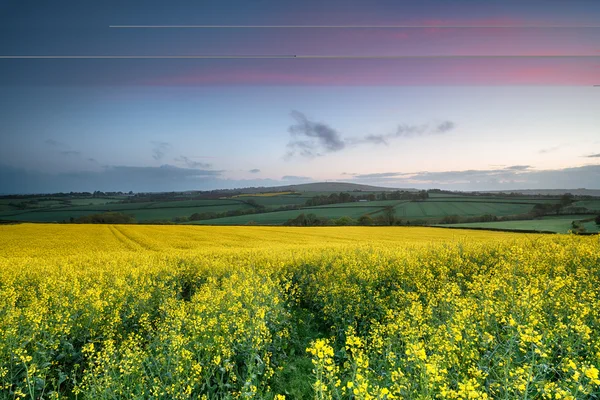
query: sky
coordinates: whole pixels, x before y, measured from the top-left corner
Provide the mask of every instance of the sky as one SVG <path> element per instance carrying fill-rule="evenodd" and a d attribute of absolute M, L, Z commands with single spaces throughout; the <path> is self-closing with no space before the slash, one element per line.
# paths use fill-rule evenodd
<path fill-rule="evenodd" d="M 327 181 L 342 181 L 402 188 L 438 188 L 458 190 L 491 190 L 573 188 L 600 189 L 600 2 L 593 0 L 463 1 L 313 0 L 118 1 L 86 2 L 66 0 L 54 2 L 0 0 L 0 193 L 46 193 L 62 191 L 149 191 L 200 190 Z"/>

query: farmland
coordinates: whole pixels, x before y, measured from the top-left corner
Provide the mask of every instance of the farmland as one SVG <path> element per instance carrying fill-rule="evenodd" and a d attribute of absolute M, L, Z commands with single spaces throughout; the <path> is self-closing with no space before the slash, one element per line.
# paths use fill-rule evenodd
<path fill-rule="evenodd" d="M 219 398 L 308 399 L 493 398 L 589 399 L 600 396 L 600 295 L 600 243 L 597 237 L 566 235 L 523 235 L 512 233 L 412 227 L 211 227 L 197 226 L 20 224 L 0 226 L 0 392 L 7 398 Z"/>
<path fill-rule="evenodd" d="M 567 219 L 575 220 L 583 219 L 582 215 L 593 216 L 600 213 L 600 201 L 592 196 L 563 198 L 554 196 L 509 194 L 486 194 L 433 191 L 399 191 L 383 188 L 379 191 L 357 189 L 361 185 L 331 183 L 330 186 L 348 190 L 344 192 L 330 192 L 323 190 L 329 186 L 319 184 L 296 186 L 306 191 L 293 191 L 294 185 L 279 191 L 261 191 L 246 189 L 237 191 L 141 194 L 110 194 L 46 196 L 10 198 L 0 198 L 0 222 L 94 222 L 93 216 L 100 221 L 105 213 L 117 213 L 123 216 L 117 223 L 131 222 L 161 224 L 234 225 L 280 225 L 304 223 L 323 225 L 408 225 L 465 224 L 478 228 L 540 230 L 564 233 Z M 579 231 L 596 232 L 595 226 L 584 221 Z M 563 222 L 555 224 L 539 219 L 557 215 Z"/>
<path fill-rule="evenodd" d="M 522 230 L 529 231 L 533 230 L 538 231 L 549 232 L 566 233 L 573 229 L 572 221 L 588 220 L 594 217 L 593 215 L 566 215 L 564 216 L 554 216 L 531 220 L 510 221 L 500 222 L 486 222 L 455 224 L 449 224 L 450 227 L 469 228 L 496 229 L 501 230 L 513 230 L 517 231 Z M 585 223 L 587 232 L 598 232 L 598 227 L 592 220 Z"/>

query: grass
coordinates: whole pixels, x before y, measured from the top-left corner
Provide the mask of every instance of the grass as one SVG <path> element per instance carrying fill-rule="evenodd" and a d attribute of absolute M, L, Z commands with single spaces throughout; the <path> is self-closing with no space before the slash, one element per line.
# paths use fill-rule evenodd
<path fill-rule="evenodd" d="M 245 203 L 251 201 L 265 208 L 268 212 L 198 221 L 193 224 L 228 225 L 244 225 L 250 222 L 262 225 L 281 225 L 303 213 L 334 219 L 345 216 L 356 219 L 365 214 L 375 217 L 381 215 L 385 207 L 390 206 L 394 207 L 396 217 L 404 221 L 414 221 L 435 223 L 447 216 L 472 217 L 488 214 L 500 217 L 526 214 L 538 203 L 557 203 L 560 198 L 536 198 L 524 196 L 515 197 L 487 196 L 467 196 L 456 194 L 430 193 L 430 198 L 424 201 L 388 200 L 343 203 L 309 207 L 305 207 L 306 201 L 316 196 L 328 196 L 333 192 L 306 191 L 299 194 L 290 192 L 251 194 L 227 198 L 193 200 L 151 201 L 136 203 L 117 203 L 122 197 L 86 198 L 61 198 L 51 197 L 38 199 L 39 203 L 22 210 L 8 203 L 25 201 L 29 199 L 0 199 L 0 219 L 12 221 L 51 222 L 61 222 L 87 215 L 108 212 L 120 212 L 133 215 L 138 222 L 161 221 L 170 221 L 175 218 L 188 217 L 195 213 L 222 213 L 235 210 L 247 210 L 253 207 Z M 573 206 L 600 210 L 600 200 L 585 200 L 574 203 Z M 380 192 L 365 191 L 349 193 L 355 195 L 381 194 Z M 556 231 L 564 232 L 565 222 L 556 222 Z M 286 206 L 296 206 L 298 210 L 273 211 Z M 514 226 L 529 226 L 521 221 Z M 65 204 L 66 199 L 71 205 Z"/>
<path fill-rule="evenodd" d="M 0 219 L 15 221 L 40 222 L 57 222 L 68 221 L 71 217 L 76 218 L 93 214 L 111 211 L 116 211 L 134 215 L 138 222 L 158 220 L 170 220 L 176 217 L 189 217 L 195 213 L 200 213 L 209 212 L 220 213 L 240 209 L 250 209 L 252 206 L 239 202 L 224 203 L 223 205 L 213 202 L 213 204 L 199 205 L 195 207 L 165 207 L 159 208 L 156 203 L 144 205 L 142 204 L 116 204 L 105 207 L 92 206 L 88 207 L 73 207 L 68 209 L 46 210 L 29 210 L 0 212 Z"/>
<path fill-rule="evenodd" d="M 233 196 L 234 198 L 241 197 L 273 197 L 294 194 L 295 192 L 288 191 L 286 192 L 270 192 L 254 194 L 244 194 Z"/>
<path fill-rule="evenodd" d="M 275 208 L 283 206 L 292 205 L 296 205 L 303 206 L 310 197 L 304 196 L 283 195 L 281 196 L 252 196 L 248 196 L 240 197 L 240 200 L 249 201 L 251 200 L 256 202 L 257 204 L 262 205 L 269 208 Z"/>
<path fill-rule="evenodd" d="M 188 217 L 195 213 L 213 212 L 218 213 L 241 209 L 250 209 L 254 207 L 241 203 L 236 204 L 195 207 L 183 207 L 177 208 L 173 207 L 156 209 L 151 208 L 132 211 L 131 213 L 135 215 L 137 221 L 160 220 L 168 219 L 169 220 L 176 217 Z"/>
<path fill-rule="evenodd" d="M 234 205 L 238 206 L 243 203 L 237 200 L 221 199 L 205 199 L 200 200 L 187 200 L 164 202 L 159 202 L 153 203 L 146 208 L 170 208 L 193 207 L 221 206 L 228 205 Z"/>
<path fill-rule="evenodd" d="M 313 207 L 311 208 L 330 208 L 339 207 L 343 208 L 364 207 L 369 207 L 371 208 L 376 207 L 380 207 L 395 206 L 408 201 L 404 200 L 374 200 L 376 201 L 356 202 L 344 203 L 325 205 Z"/>
<path fill-rule="evenodd" d="M 486 202 L 468 202 L 460 201 L 432 202 L 426 201 L 424 202 L 406 202 L 399 204 L 395 207 L 396 217 L 403 219 L 422 219 L 441 218 L 452 215 L 465 216 L 477 216 L 486 214 L 490 214 L 500 216 L 513 215 L 525 213 L 531 210 L 532 205 L 525 204 Z"/>
<path fill-rule="evenodd" d="M 116 203 L 118 200 L 114 198 L 78 198 L 74 199 L 70 199 L 71 204 L 74 206 L 86 206 L 93 205 L 91 206 L 103 205 L 112 203 Z"/>
<path fill-rule="evenodd" d="M 291 219 L 295 218 L 301 214 L 314 214 L 320 217 L 326 217 L 332 219 L 347 216 L 356 219 L 363 215 L 379 211 L 382 208 L 374 207 L 332 207 L 328 208 L 322 207 L 316 207 L 312 208 L 305 208 L 297 210 L 282 211 L 244 215 L 206 220 L 191 222 L 195 224 L 222 225 L 244 225 L 250 222 L 254 222 L 261 225 L 280 225 Z"/>
<path fill-rule="evenodd" d="M 586 230 L 586 232 L 600 232 L 600 226 L 598 225 L 593 221 L 591 221 L 583 223 L 583 225 Z"/>
<path fill-rule="evenodd" d="M 5 213 L 0 213 L 0 219 L 5 220 L 14 221 L 37 222 L 56 222 L 69 221 L 70 217 L 77 218 L 95 213 L 88 211 L 77 211 L 73 210 L 69 211 L 60 211 L 34 211 L 14 213 L 9 214 Z"/>
<path fill-rule="evenodd" d="M 593 216 L 582 216 L 564 215 L 566 216 L 546 217 L 541 219 L 512 221 L 490 222 L 467 223 L 443 225 L 452 227 L 471 228 L 499 229 L 504 230 L 532 230 L 548 232 L 565 233 L 572 229 L 572 221 L 590 218 Z M 591 226 L 589 223 L 585 224 L 586 229 Z M 596 230 L 590 230 L 590 232 L 598 231 L 596 227 Z"/>
<path fill-rule="evenodd" d="M 600 211 L 600 199 L 596 200 L 589 200 L 579 201 L 574 203 L 573 206 L 578 207 L 584 207 L 591 210 L 596 210 Z"/>

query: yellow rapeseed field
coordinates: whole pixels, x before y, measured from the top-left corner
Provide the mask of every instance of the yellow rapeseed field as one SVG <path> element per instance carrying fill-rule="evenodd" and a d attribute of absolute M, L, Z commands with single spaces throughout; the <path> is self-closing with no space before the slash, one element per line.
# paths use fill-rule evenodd
<path fill-rule="evenodd" d="M 426 228 L 374 227 L 324 227 L 320 228 L 22 224 L 0 227 L 0 398 L 62 398 L 107 399 L 132 398 L 182 399 L 193 398 L 216 399 L 252 398 L 263 399 L 600 399 L 600 242 L 598 236 L 536 235 Z"/>

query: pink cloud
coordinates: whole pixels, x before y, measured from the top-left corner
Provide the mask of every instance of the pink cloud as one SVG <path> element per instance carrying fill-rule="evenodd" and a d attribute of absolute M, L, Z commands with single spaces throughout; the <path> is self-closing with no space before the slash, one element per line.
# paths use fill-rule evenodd
<path fill-rule="evenodd" d="M 150 80 L 142 84 L 150 86 L 191 86 L 214 85 L 286 85 L 315 86 L 408 85 L 581 85 L 586 86 L 600 83 L 600 67 L 590 60 L 570 59 L 499 59 L 493 58 L 463 59 L 450 58 L 446 59 L 372 60 L 285 60 L 287 63 L 275 63 L 282 60 L 267 60 L 261 66 L 241 63 L 234 68 L 181 73 Z"/>
<path fill-rule="evenodd" d="M 152 81 L 150 85 L 163 86 L 212 85 L 227 84 L 231 85 L 240 84 L 288 84 L 311 85 L 327 85 L 327 76 L 322 76 L 293 73 L 289 73 L 273 71 L 273 72 L 245 70 L 235 70 L 231 71 L 213 72 L 207 74 L 203 73 L 196 74 L 178 75 L 162 78 Z"/>

